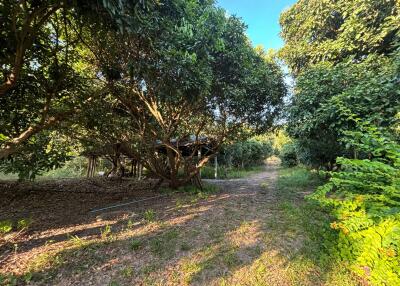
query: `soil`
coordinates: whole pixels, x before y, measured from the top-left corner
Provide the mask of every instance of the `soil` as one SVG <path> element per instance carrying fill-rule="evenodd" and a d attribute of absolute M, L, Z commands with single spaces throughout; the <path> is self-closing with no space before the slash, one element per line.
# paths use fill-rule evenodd
<path fill-rule="evenodd" d="M 291 280 L 290 258 L 298 252 L 303 243 L 302 236 L 289 228 L 279 232 L 274 231 L 273 227 L 281 224 L 275 185 L 278 174 L 277 162 L 270 162 L 262 172 L 245 179 L 217 180 L 206 180 L 207 184 L 216 184 L 220 190 L 211 194 L 161 193 L 151 190 L 152 182 L 86 180 L 50 181 L 28 186 L 15 185 L 8 182 L 0 184 L 2 201 L 0 212 L 0 220 L 10 219 L 14 221 L 28 217 L 33 221 L 28 229 L 10 242 L 3 238 L 0 254 L 0 274 L 17 276 L 20 284 L 39 285 L 300 285 L 322 285 L 311 281 L 320 274 L 312 270 L 299 270 L 304 281 L 298 282 Z M 136 200 L 141 202 L 96 212 L 90 212 L 96 209 Z"/>

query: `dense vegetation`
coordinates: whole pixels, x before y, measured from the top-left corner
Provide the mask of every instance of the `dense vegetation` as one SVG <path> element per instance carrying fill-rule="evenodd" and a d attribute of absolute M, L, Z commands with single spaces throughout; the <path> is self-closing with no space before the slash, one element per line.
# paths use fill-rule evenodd
<path fill-rule="evenodd" d="M 303 166 L 311 170 L 293 169 L 293 174 L 279 179 L 277 187 L 281 201 L 292 201 L 287 207 L 296 215 L 294 201 L 311 187 L 313 192 L 307 196 L 308 204 L 301 204 L 295 218 L 315 227 L 305 235 L 310 243 L 320 234 L 325 241 L 314 246 L 321 259 L 345 261 L 348 268 L 362 280 L 373 285 L 400 285 L 400 2 L 396 0 L 300 0 L 281 14 L 280 22 L 285 46 L 277 53 L 267 53 L 261 47 L 253 48 L 246 34 L 246 26 L 240 18 L 228 14 L 212 0 L 109 0 L 69 1 L 36 0 L 32 1 L 0 1 L 0 173 L 17 174 L 19 178 L 33 180 L 39 175 L 66 166 L 70 176 L 82 176 L 82 157 L 108 159 L 104 167 L 106 175 L 122 177 L 135 164 L 145 167 L 147 175 L 176 190 L 193 183 L 201 186 L 199 174 L 206 178 L 214 178 L 214 163 L 221 165 L 219 178 L 241 177 L 260 170 L 268 156 L 278 155 L 285 167 Z M 20 228 L 8 223 L 0 223 L 0 234 Z M 288 92 L 286 76 L 293 79 L 293 95 Z M 288 67 L 290 75 L 286 75 L 282 62 Z M 297 190 L 295 181 L 303 186 Z"/>
<path fill-rule="evenodd" d="M 347 261 L 353 271 L 375 285 L 396 285 L 400 283 L 399 263 L 400 221 L 399 149 L 400 73 L 400 25 L 400 6 L 398 1 L 300 1 L 281 15 L 282 34 L 287 43 L 281 53 L 296 78 L 295 94 L 289 108 L 287 132 L 294 139 L 285 149 L 282 158 L 286 165 L 304 164 L 308 166 L 329 171 L 329 182 L 310 197 L 333 216 L 331 228 L 339 233 L 337 250 L 330 249 L 339 257 Z"/>
<path fill-rule="evenodd" d="M 160 2 L 127 0 L 118 2 L 106 1 L 81 3 L 65 1 L 9 2 L 1 5 L 4 44 L 1 47 L 1 66 L 4 83 L 1 90 L 0 171 L 19 173 L 22 178 L 31 178 L 53 167 L 58 167 L 72 155 L 79 153 L 110 158 L 115 173 L 122 174 L 125 167 L 121 157 L 127 156 L 140 162 L 151 174 L 175 187 L 188 183 L 220 148 L 222 143 L 266 131 L 270 128 L 281 111 L 286 90 L 281 70 L 275 61 L 267 58 L 263 51 L 252 47 L 245 34 L 245 26 L 240 19 L 228 15 L 211 1 L 189 1 L 171 0 Z M 188 140 L 193 141 L 195 146 L 190 154 L 184 154 L 177 145 Z M 209 147 L 199 160 L 200 142 Z M 182 169 L 186 176 L 177 176 Z"/>

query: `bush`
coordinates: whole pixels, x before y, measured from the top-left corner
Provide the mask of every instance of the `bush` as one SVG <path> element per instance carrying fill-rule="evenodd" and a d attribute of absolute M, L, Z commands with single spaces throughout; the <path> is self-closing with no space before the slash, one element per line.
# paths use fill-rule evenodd
<path fill-rule="evenodd" d="M 265 159 L 273 154 L 272 142 L 266 141 L 260 141 L 253 139 L 245 141 L 238 142 L 224 147 L 221 151 L 218 157 L 220 165 L 224 165 L 228 167 L 245 168 L 249 167 L 262 165 Z"/>
<path fill-rule="evenodd" d="M 298 158 L 297 154 L 296 145 L 293 143 L 289 143 L 283 146 L 279 156 L 281 160 L 281 164 L 286 167 L 293 167 L 298 165 Z"/>
<path fill-rule="evenodd" d="M 331 224 L 331 228 L 339 233 L 336 254 L 342 259 L 349 262 L 353 271 L 366 278 L 374 285 L 400 285 L 400 150 L 400 145 L 384 136 L 377 128 L 364 126 L 360 132 L 347 132 L 351 137 L 347 139 L 348 146 L 360 153 L 368 154 L 369 159 L 357 159 L 337 158 L 337 164 L 341 166 L 340 172 L 330 172 L 331 178 L 327 184 L 319 188 L 310 198 L 328 210 L 336 219 Z"/>

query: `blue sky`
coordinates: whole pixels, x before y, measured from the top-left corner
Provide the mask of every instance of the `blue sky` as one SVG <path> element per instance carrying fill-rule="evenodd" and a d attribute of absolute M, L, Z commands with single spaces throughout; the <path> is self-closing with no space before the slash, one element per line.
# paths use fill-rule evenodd
<path fill-rule="evenodd" d="M 241 17 L 248 26 L 247 34 L 253 43 L 253 45 L 262 45 L 267 49 L 273 48 L 278 49 L 283 46 L 283 42 L 279 35 L 280 28 L 279 23 L 279 16 L 281 12 L 296 2 L 296 0 L 217 0 L 218 5 L 224 8 L 230 14 Z"/>

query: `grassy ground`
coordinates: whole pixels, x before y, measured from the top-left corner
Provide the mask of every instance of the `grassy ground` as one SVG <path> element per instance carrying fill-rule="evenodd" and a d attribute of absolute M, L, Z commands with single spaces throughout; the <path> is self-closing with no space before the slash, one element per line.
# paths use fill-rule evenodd
<path fill-rule="evenodd" d="M 0 267 L 3 284 L 64 285 L 220 285 L 357 285 L 355 278 L 350 275 L 342 264 L 333 260 L 327 251 L 329 247 L 322 238 L 322 234 L 329 231 L 329 218 L 305 202 L 303 197 L 321 183 L 321 179 L 315 174 L 300 168 L 292 169 L 270 168 L 245 180 L 218 181 L 218 190 L 211 188 L 204 192 L 195 192 L 190 189 L 178 194 L 172 194 L 166 199 L 157 203 L 128 207 L 122 210 L 103 213 L 87 217 L 86 223 L 61 229 L 54 227 L 50 236 L 50 229 L 32 230 L 27 246 L 15 249 Z M 74 227 L 95 229 L 95 232 L 74 232 L 69 230 Z"/>
<path fill-rule="evenodd" d="M 265 167 L 266 166 L 256 166 L 244 168 L 228 168 L 221 166 L 218 169 L 218 179 L 230 179 L 245 178 L 257 173 L 264 171 Z M 214 179 L 215 177 L 215 170 L 212 166 L 206 166 L 202 169 L 201 173 L 201 177 L 204 179 Z"/>

